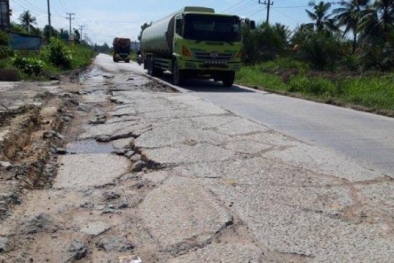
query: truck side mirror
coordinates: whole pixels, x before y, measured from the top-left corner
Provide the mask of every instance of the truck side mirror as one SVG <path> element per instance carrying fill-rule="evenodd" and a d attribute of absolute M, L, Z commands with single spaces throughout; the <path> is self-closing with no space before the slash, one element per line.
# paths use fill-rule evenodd
<path fill-rule="evenodd" d="M 251 20 L 249 23 L 249 28 L 253 30 L 254 29 L 256 28 L 256 25 L 254 20 Z"/>
<path fill-rule="evenodd" d="M 164 34 L 164 38 L 167 42 L 168 38 L 168 32 L 167 30 Z"/>

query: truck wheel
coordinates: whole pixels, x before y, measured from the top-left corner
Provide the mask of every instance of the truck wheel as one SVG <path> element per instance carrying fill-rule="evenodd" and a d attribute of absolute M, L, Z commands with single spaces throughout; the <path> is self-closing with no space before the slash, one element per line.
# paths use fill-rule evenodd
<path fill-rule="evenodd" d="M 153 59 L 150 55 L 150 57 L 148 57 L 147 62 L 148 62 L 147 67 L 148 75 L 153 76 L 153 62 L 154 64 Z"/>
<path fill-rule="evenodd" d="M 163 71 L 161 69 L 155 68 L 153 70 L 153 76 L 155 76 L 159 77 L 163 76 Z"/>
<path fill-rule="evenodd" d="M 226 74 L 222 80 L 224 86 L 227 87 L 231 87 L 233 85 L 235 78 L 235 72 L 230 72 L 226 73 Z"/>
<path fill-rule="evenodd" d="M 182 71 L 182 70 L 179 69 L 178 62 L 175 60 L 173 67 L 173 73 L 172 71 L 173 77 L 173 84 L 176 85 L 181 85 L 184 79 L 184 75 Z"/>

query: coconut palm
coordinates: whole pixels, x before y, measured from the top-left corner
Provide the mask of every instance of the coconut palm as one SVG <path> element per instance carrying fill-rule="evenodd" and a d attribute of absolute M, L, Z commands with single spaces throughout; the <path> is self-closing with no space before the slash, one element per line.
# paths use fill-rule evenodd
<path fill-rule="evenodd" d="M 371 0 L 350 0 L 348 1 L 344 1 L 340 2 L 340 7 L 333 10 L 333 14 L 337 15 L 333 18 L 338 22 L 338 26 L 345 26 L 344 35 L 350 31 L 354 32 L 353 33 L 352 53 L 354 53 L 357 47 L 358 33 L 359 24 L 361 19 L 364 14 L 365 16 L 365 11 L 370 1 Z"/>
<path fill-rule="evenodd" d="M 379 18 L 379 22 L 380 22 L 384 31 L 384 32 L 388 32 L 393 28 L 394 20 L 394 0 L 379 0 L 375 2 L 375 7 L 378 13 L 379 14 L 380 14 Z"/>
<path fill-rule="evenodd" d="M 28 10 L 26 11 L 25 11 L 20 15 L 19 19 L 21 23 L 21 26 L 28 32 L 30 32 L 34 28 L 33 24 L 36 24 L 36 18 L 32 16 Z"/>
<path fill-rule="evenodd" d="M 314 12 L 307 10 L 305 10 L 310 18 L 314 21 L 312 24 L 317 32 L 321 32 L 325 31 L 327 32 L 336 31 L 337 27 L 335 26 L 334 19 L 331 18 L 331 14 L 327 14 L 329 9 L 331 8 L 331 3 L 322 1 L 321 1 L 317 4 L 311 3 L 311 7 L 312 5 L 314 9 Z"/>
<path fill-rule="evenodd" d="M 394 30 L 394 0 L 376 0 L 374 4 L 370 8 L 366 9 L 365 13 L 360 22 L 360 29 L 363 34 L 363 38 L 370 41 L 374 41 L 385 42 L 389 41 L 390 37 Z"/>

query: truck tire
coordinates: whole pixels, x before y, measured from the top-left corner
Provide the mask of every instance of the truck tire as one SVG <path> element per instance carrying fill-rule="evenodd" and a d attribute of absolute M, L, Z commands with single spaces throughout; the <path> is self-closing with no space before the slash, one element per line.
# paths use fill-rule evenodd
<path fill-rule="evenodd" d="M 148 74 L 152 76 L 152 77 L 156 77 L 159 76 L 159 72 L 160 70 L 156 68 L 155 67 L 155 61 L 152 55 L 149 59 L 148 72 Z"/>
<path fill-rule="evenodd" d="M 173 84 L 178 86 L 182 84 L 184 80 L 184 73 L 179 69 L 178 62 L 175 60 L 174 62 L 172 74 L 173 74 Z"/>
<path fill-rule="evenodd" d="M 153 72 L 154 74 L 153 69 L 154 69 L 153 64 L 154 63 L 152 55 L 151 57 L 150 55 L 147 59 L 147 67 L 148 75 L 153 76 Z"/>
<path fill-rule="evenodd" d="M 235 72 L 234 71 L 226 73 L 223 79 L 222 80 L 223 86 L 227 87 L 231 87 L 233 85 L 235 78 Z"/>
<path fill-rule="evenodd" d="M 163 71 L 161 69 L 154 67 L 154 58 L 152 55 L 149 60 L 148 70 L 148 74 L 155 77 L 159 77 L 163 75 Z"/>

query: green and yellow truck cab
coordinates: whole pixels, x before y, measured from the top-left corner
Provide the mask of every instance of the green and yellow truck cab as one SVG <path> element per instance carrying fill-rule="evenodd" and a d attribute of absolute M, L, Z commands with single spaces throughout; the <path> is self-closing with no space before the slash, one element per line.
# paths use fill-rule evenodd
<path fill-rule="evenodd" d="M 162 19 L 155 22 L 143 31 L 141 39 L 141 49 L 144 59 L 144 66 L 150 75 L 157 76 L 167 70 L 172 72 L 173 76 L 173 84 L 180 85 L 184 79 L 190 77 L 211 78 L 222 81 L 224 86 L 232 86 L 235 76 L 235 72 L 239 70 L 241 66 L 242 50 L 242 35 L 241 20 L 238 16 L 222 14 L 216 14 L 212 8 L 200 7 L 185 7 L 180 10 Z M 251 27 L 254 28 L 254 23 L 252 20 Z"/>

